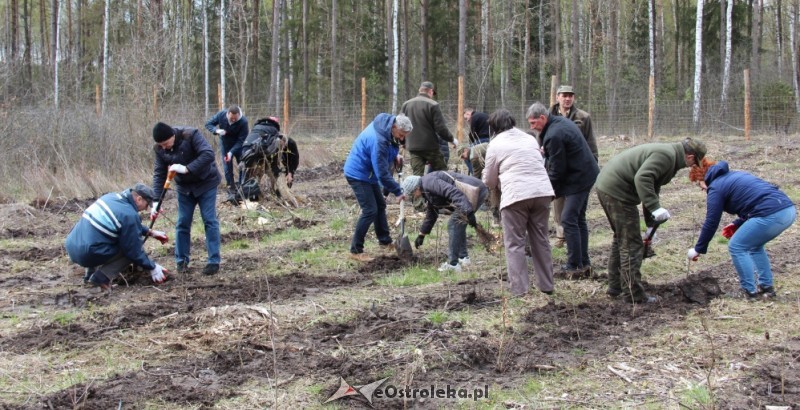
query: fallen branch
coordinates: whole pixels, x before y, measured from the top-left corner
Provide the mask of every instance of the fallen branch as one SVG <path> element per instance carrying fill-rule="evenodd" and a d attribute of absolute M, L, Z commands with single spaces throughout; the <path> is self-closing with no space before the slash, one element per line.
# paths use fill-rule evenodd
<path fill-rule="evenodd" d="M 622 372 L 614 368 L 610 365 L 606 367 L 613 373 L 627 382 L 633 385 L 633 381 L 622 373 Z"/>

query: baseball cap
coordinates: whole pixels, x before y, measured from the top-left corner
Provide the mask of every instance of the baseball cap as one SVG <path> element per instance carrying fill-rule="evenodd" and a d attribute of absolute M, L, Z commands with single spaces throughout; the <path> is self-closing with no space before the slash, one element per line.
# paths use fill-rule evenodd
<path fill-rule="evenodd" d="M 568 93 L 575 94 L 574 89 L 572 86 L 568 85 L 561 85 L 557 90 L 557 94 L 566 93 Z"/>

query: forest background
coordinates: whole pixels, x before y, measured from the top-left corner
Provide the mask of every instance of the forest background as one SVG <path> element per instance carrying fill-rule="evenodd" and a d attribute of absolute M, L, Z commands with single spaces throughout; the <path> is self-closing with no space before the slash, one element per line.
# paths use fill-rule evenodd
<path fill-rule="evenodd" d="M 81 196 L 119 188 L 120 181 L 149 178 L 152 164 L 150 130 L 156 121 L 201 128 L 207 117 L 228 104 L 241 104 L 251 122 L 266 115 L 281 115 L 286 133 L 300 140 L 357 134 L 362 126 L 362 108 L 368 121 L 378 112 L 396 112 L 404 100 L 416 95 L 421 80 L 433 81 L 445 116 L 454 130 L 459 119 L 459 78 L 463 78 L 463 103 L 489 113 L 502 106 L 511 109 L 524 129 L 524 109 L 535 100 L 550 102 L 553 85 L 564 83 L 576 86 L 578 107 L 591 112 L 597 135 L 624 135 L 635 140 L 648 138 L 648 91 L 651 80 L 654 87 L 653 133 L 660 139 L 673 140 L 683 135 L 742 135 L 744 127 L 744 106 L 750 104 L 752 132 L 786 135 L 797 132 L 800 95 L 798 90 L 797 21 L 799 0 L 692 1 L 688 0 L 274 0 L 1 0 L 0 5 L 0 132 L 6 136 L 0 140 L 0 200 L 10 201 L 57 194 Z M 749 85 L 750 100 L 745 100 L 745 83 Z"/>

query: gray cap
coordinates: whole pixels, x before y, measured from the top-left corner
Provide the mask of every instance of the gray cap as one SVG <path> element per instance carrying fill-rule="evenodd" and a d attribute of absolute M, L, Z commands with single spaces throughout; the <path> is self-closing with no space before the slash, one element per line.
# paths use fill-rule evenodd
<path fill-rule="evenodd" d="M 424 81 L 423 83 L 422 81 L 420 88 L 426 88 L 430 89 L 435 90 L 434 84 L 432 82 L 428 81 Z"/>
<path fill-rule="evenodd" d="M 401 185 L 404 195 L 410 197 L 413 193 L 420 185 L 421 181 L 421 177 L 413 175 L 407 177 L 403 180 Z"/>
<path fill-rule="evenodd" d="M 131 191 L 136 193 L 143 198 L 150 204 L 155 200 L 155 192 L 151 187 L 146 185 L 142 183 L 138 183 L 133 187 L 132 186 Z"/>
<path fill-rule="evenodd" d="M 574 89 L 572 86 L 568 85 L 561 85 L 557 90 L 557 94 L 566 93 L 568 93 L 575 94 Z"/>

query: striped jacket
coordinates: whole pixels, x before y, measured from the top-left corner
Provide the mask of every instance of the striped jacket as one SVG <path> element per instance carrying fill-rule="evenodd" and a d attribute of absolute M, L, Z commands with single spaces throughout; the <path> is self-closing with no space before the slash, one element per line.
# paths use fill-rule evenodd
<path fill-rule="evenodd" d="M 124 255 L 135 264 L 149 270 L 154 269 L 156 264 L 144 253 L 143 244 L 143 236 L 147 234 L 148 228 L 141 223 L 141 219 L 130 191 L 126 190 L 120 193 L 110 193 L 103 196 L 85 210 L 81 218 L 73 228 L 66 240 L 65 245 L 68 255 L 73 262 L 85 267 L 96 267 L 102 265 L 120 253 Z"/>

